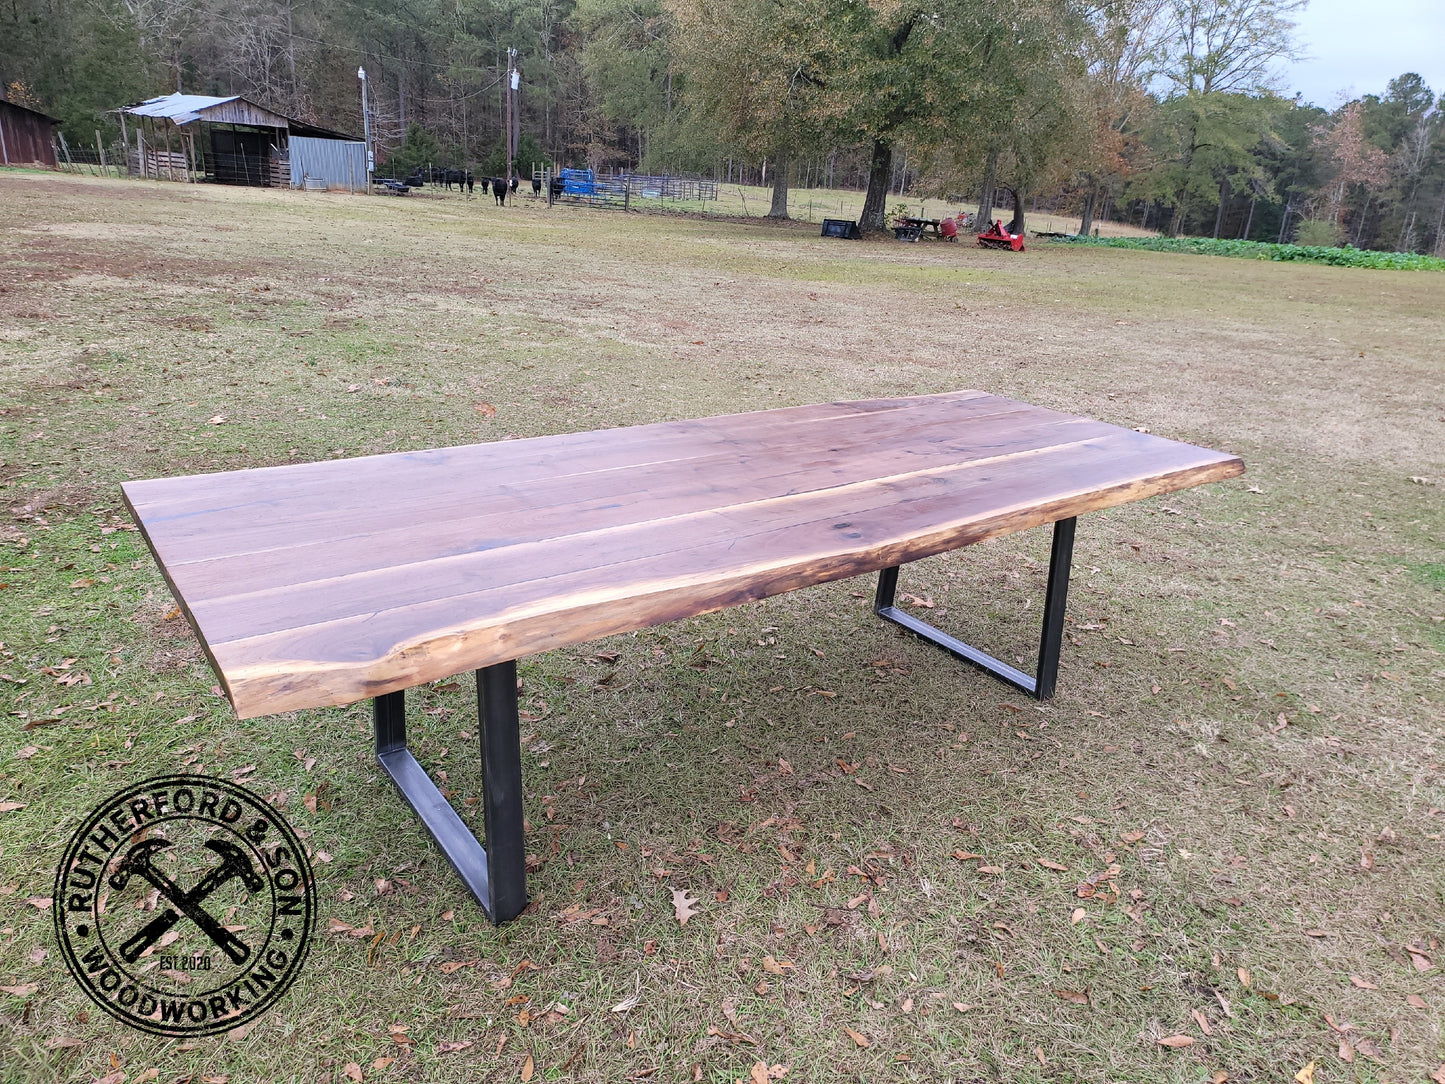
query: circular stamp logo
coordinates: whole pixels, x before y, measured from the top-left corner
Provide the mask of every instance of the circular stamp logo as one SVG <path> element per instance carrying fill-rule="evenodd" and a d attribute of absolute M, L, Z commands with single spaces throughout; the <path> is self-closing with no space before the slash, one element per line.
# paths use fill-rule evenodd
<path fill-rule="evenodd" d="M 172 1037 L 205 1035 L 245 1025 L 277 1001 L 296 978 L 307 955 L 316 914 L 316 892 L 309 861 L 295 832 L 274 807 L 236 783 L 203 776 L 175 775 L 142 780 L 113 795 L 91 813 L 72 837 L 57 874 L 52 912 L 64 962 L 87 995 L 103 1010 L 136 1029 Z"/>

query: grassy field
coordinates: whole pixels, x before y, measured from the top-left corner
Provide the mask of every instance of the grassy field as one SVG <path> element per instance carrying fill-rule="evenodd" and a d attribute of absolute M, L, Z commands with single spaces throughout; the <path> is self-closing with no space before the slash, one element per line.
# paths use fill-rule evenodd
<path fill-rule="evenodd" d="M 295 194 L 0 172 L 0 1009 L 6 1024 L 0 1080 L 373 1081 L 897 1081 L 1422 1081 L 1445 1062 L 1445 777 L 1444 694 L 1445 297 L 1439 276 L 1041 245 L 1020 256 L 961 246 L 824 241 L 816 229 L 536 206 Z M 1089 516 L 1080 522 L 1059 697 L 1041 706 L 871 617 L 871 582 L 846 582 L 521 662 L 533 912 L 499 931 L 490 927 L 374 765 L 368 705 L 237 722 L 121 505 L 118 482 L 135 478 L 463 443 L 804 403 L 973 387 L 1242 454 L 1246 477 Z M 129 1031 L 92 1007 L 59 962 L 48 908 L 56 863 L 81 816 L 127 782 L 178 769 L 239 778 L 277 803 L 313 849 L 322 920 L 304 975 L 247 1034 L 180 1042 Z M 1043 531 L 910 566 L 901 589 L 933 603 L 928 619 L 1006 658 L 1029 658 L 1048 551 Z M 465 679 L 411 696 L 413 745 L 463 796 L 478 791 L 474 705 Z M 673 915 L 674 888 L 701 901 L 686 926 Z"/>
<path fill-rule="evenodd" d="M 684 213 L 744 218 L 765 216 L 770 208 L 771 189 L 759 186 L 719 183 L 716 199 L 700 201 L 637 199 L 634 205 L 643 212 Z M 789 192 L 789 214 L 799 222 L 821 223 L 824 218 L 858 219 L 862 211 L 865 194 L 858 190 L 795 188 Z M 890 196 L 886 204 L 890 219 L 896 210 L 918 217 L 937 218 L 977 210 L 976 204 L 955 202 L 909 194 Z M 1027 230 L 1045 232 L 1076 232 L 1081 224 L 1079 216 L 1033 211 L 1026 215 Z M 453 201 L 463 204 L 484 200 L 490 207 L 494 200 L 476 193 L 468 199 L 457 192 L 426 186 L 411 193 L 407 198 L 435 201 Z M 1101 237 L 1155 237 L 1158 233 L 1115 222 L 1098 222 Z M 517 195 L 517 202 L 524 205 L 541 202 L 523 184 Z M 995 216 L 1007 222 L 1012 212 L 1000 210 Z"/>

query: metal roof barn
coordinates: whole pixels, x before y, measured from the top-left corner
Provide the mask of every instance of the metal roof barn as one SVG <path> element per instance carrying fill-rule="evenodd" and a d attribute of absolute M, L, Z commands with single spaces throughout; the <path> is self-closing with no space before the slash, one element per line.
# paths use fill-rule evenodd
<path fill-rule="evenodd" d="M 241 96 L 220 97 L 173 92 L 120 110 L 131 171 L 145 177 L 272 187 L 302 187 L 306 176 L 324 176 L 330 185 L 365 189 L 365 165 L 352 181 L 353 138 L 279 114 Z M 293 146 L 305 140 L 306 169 L 292 168 Z M 126 116 L 136 121 L 134 143 L 124 130 Z"/>

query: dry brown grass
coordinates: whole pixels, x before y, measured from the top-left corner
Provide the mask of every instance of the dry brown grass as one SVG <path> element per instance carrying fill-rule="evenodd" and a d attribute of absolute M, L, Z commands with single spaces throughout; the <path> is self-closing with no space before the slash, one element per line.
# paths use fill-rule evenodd
<path fill-rule="evenodd" d="M 517 1080 L 530 1053 L 539 1079 L 738 1081 L 761 1059 L 802 1080 L 1286 1080 L 1313 1060 L 1316 1081 L 1418 1080 L 1441 1064 L 1445 795 L 1440 743 L 1444 318 L 1439 276 L 1044 246 L 1020 256 L 958 246 L 831 242 L 802 229 L 536 206 L 304 195 L 0 173 L 0 475 L 8 514 L 0 655 L 3 743 L 3 844 L 4 984 L 39 988 L 0 1002 L 10 1030 L 3 1079 L 92 1079 L 111 1072 L 332 1081 L 354 1060 L 369 1080 Z M 535 913 L 498 932 L 487 925 L 372 767 L 363 706 L 237 724 L 171 618 L 161 577 L 117 514 L 123 478 L 574 430 L 803 402 L 977 387 L 1241 453 L 1246 478 L 1085 518 L 1080 527 L 1060 696 L 1038 706 L 870 617 L 867 583 L 844 583 L 523 663 Z M 175 768 L 189 754 L 208 772 L 256 763 L 255 786 L 288 793 L 287 815 L 335 860 L 317 866 L 326 917 L 403 935 L 368 959 L 367 941 L 322 934 L 297 988 L 246 1037 L 178 1047 L 98 1019 L 55 959 L 48 917 L 36 909 L 74 820 L 125 781 Z M 905 589 L 934 598 L 933 621 L 1010 658 L 1032 649 L 1047 540 L 1029 537 L 987 544 L 905 570 Z M 467 683 L 414 696 L 419 744 L 465 793 L 477 786 Z M 66 687 L 40 671 L 65 656 L 93 683 Z M 672 887 L 703 901 L 686 928 L 672 919 Z M 561 1000 L 570 1012 L 523 1025 L 517 1015 Z M 1077 886 L 1114 866 L 1104 894 L 1081 899 Z M 401 873 L 414 889 L 378 896 L 373 880 Z M 300 801 L 324 782 L 334 805 L 311 814 Z"/>

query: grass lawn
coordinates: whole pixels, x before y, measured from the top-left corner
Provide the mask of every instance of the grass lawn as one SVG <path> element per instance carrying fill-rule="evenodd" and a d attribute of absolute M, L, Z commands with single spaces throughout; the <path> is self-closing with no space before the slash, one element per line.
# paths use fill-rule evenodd
<path fill-rule="evenodd" d="M 719 182 L 716 200 L 640 199 L 634 196 L 634 206 L 644 211 L 678 212 L 744 218 L 765 216 L 770 208 L 771 188 Z M 792 188 L 789 193 L 789 215 L 801 222 L 821 223 L 825 218 L 857 219 L 863 210 L 864 192 L 851 190 L 812 188 Z M 889 218 L 900 207 L 909 215 L 936 218 L 977 210 L 976 203 L 949 201 L 934 197 L 925 198 L 911 192 L 901 195 L 890 193 L 886 205 Z M 1026 216 L 1027 231 L 1077 233 L 1080 216 L 1031 211 Z M 1116 222 L 1097 222 L 1098 231 L 1102 237 L 1158 237 L 1158 232 Z M 416 200 L 469 202 L 457 192 L 449 192 L 434 185 L 412 191 L 407 198 Z M 518 203 L 527 204 L 538 202 L 524 183 L 514 198 Z M 489 208 L 494 204 L 492 197 L 474 193 L 471 201 L 484 201 Z M 994 216 L 1007 224 L 1013 211 L 999 209 Z M 576 203 L 569 196 L 562 203 Z"/>
<path fill-rule="evenodd" d="M 1444 302 L 1440 276 L 1041 245 L 1020 256 L 959 245 L 837 242 L 794 227 L 476 201 L 345 197 L 0 172 L 0 1010 L 6 1022 L 0 1080 L 147 1081 L 738 1081 L 781 1066 L 784 1081 L 1290 1081 L 1423 1081 L 1445 1061 L 1445 752 L 1440 735 L 1445 679 Z M 870 615 L 871 581 L 849 581 L 521 662 L 533 912 L 499 931 L 488 924 L 373 762 L 368 704 L 237 722 L 120 503 L 121 480 L 544 434 L 803 403 L 976 387 L 1243 455 L 1244 478 L 1084 517 L 1079 524 L 1059 696 L 1040 706 Z M 91 1006 L 59 961 L 49 906 L 55 867 L 79 818 L 129 781 L 180 770 L 238 778 L 280 806 L 312 850 L 322 909 L 307 969 L 283 1000 L 244 1034 L 182 1042 L 131 1031 Z M 1048 532 L 1030 532 L 906 568 L 900 588 L 932 604 L 927 619 L 1007 659 L 1028 660 L 1036 637 Z M 413 747 L 463 798 L 479 788 L 472 684 L 464 678 L 410 696 Z M 673 889 L 700 901 L 686 926 L 675 920 Z"/>

